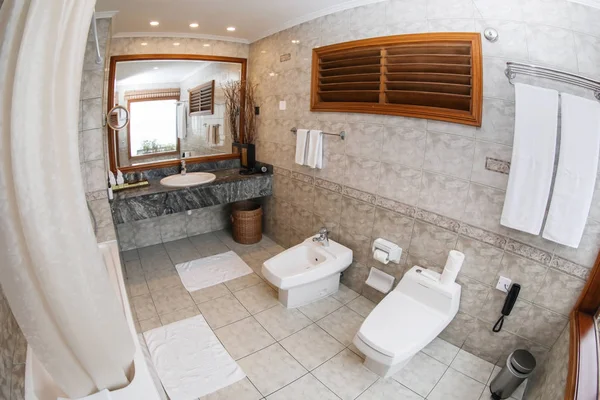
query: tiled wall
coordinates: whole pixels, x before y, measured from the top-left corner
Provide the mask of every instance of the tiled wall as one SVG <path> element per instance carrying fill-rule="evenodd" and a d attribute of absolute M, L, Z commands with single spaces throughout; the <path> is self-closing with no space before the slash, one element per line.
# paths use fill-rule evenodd
<path fill-rule="evenodd" d="M 25 360 L 27 344 L 5 298 L 1 288 L 0 289 L 0 399 L 9 400 L 23 400 L 24 394 Z"/>
<path fill-rule="evenodd" d="M 274 196 L 266 203 L 267 229 L 273 238 L 286 247 L 297 243 L 326 225 L 333 233 L 333 237 L 354 250 L 354 264 L 344 273 L 343 282 L 377 301 L 380 297 L 362 285 L 372 265 L 401 278 L 407 267 L 417 264 L 439 268 L 452 248 L 466 253 L 466 261 L 459 279 L 463 289 L 460 312 L 441 337 L 492 362 L 502 362 L 515 347 L 529 348 L 542 360 L 567 325 L 567 315 L 587 277 L 600 245 L 600 186 L 579 249 L 573 249 L 503 227 L 499 224 L 508 175 L 484 169 L 486 156 L 507 161 L 511 160 L 514 117 L 514 91 L 504 75 L 505 61 L 527 61 L 600 77 L 600 10 L 561 0 L 452 0 L 390 0 L 325 16 L 273 35 L 250 45 L 250 77 L 259 84 L 260 126 L 257 146 L 258 160 L 275 165 Z M 309 111 L 311 56 L 312 47 L 374 36 L 433 31 L 481 31 L 488 26 L 498 29 L 500 37 L 497 43 L 483 42 L 484 68 L 484 112 L 482 128 L 409 118 L 345 113 L 314 113 Z M 347 140 L 325 136 L 323 169 L 316 171 L 294 165 L 295 137 L 288 131 L 292 126 L 336 132 L 347 131 Z M 521 295 L 501 334 L 490 331 L 502 308 L 505 295 L 493 288 L 500 274 L 522 285 Z M 371 242 L 379 236 L 394 241 L 404 249 L 402 264 L 383 266 L 370 257 Z M 287 101 L 287 110 L 279 111 L 279 100 Z M 280 62 L 281 54 L 291 53 L 290 61 Z M 535 81 L 546 87 L 552 83 Z"/>
<path fill-rule="evenodd" d="M 180 213 L 166 215 L 157 218 L 153 218 L 127 223 L 117 225 L 118 238 L 120 249 L 123 251 L 181 239 L 187 237 L 224 229 L 230 225 L 230 205 L 226 204 L 211 207 L 207 207 Z"/>
<path fill-rule="evenodd" d="M 560 400 L 564 399 L 564 388 L 566 383 L 568 372 L 569 346 L 569 326 L 568 324 L 550 352 L 546 362 L 542 364 L 529 381 L 524 398 L 528 400 Z"/>

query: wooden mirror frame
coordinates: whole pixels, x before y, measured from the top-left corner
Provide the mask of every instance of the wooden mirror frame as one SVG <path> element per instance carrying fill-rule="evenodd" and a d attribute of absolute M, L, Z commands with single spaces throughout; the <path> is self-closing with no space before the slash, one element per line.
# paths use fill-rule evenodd
<path fill-rule="evenodd" d="M 114 104 L 114 93 L 115 87 L 116 67 L 118 62 L 133 61 L 170 60 L 201 61 L 218 62 L 237 63 L 241 65 L 241 81 L 246 83 L 247 75 L 247 59 L 243 58 L 220 56 L 185 54 L 143 54 L 141 55 L 122 55 L 112 56 L 110 59 L 107 100 L 108 108 L 112 108 Z M 180 165 L 181 159 L 161 161 L 140 165 L 121 167 L 118 169 L 123 173 L 175 166 Z M 118 168 L 115 131 L 107 125 L 109 165 L 111 171 L 115 172 Z M 222 160 L 235 159 L 239 159 L 241 154 L 230 154 L 214 155 L 186 158 L 186 163 L 197 163 Z M 242 112 L 240 115 L 240 139 L 243 143 L 244 131 L 244 116 Z M 244 109 L 245 94 L 241 92 L 241 109 Z M 246 85 L 242 85 L 243 92 Z"/>
<path fill-rule="evenodd" d="M 579 298 L 570 315 L 570 343 L 568 373 L 565 394 L 565 400 L 595 400 L 600 398 L 599 378 L 600 358 L 598 352 L 598 341 L 595 317 L 600 307 L 600 254 L 599 254 L 585 286 Z"/>

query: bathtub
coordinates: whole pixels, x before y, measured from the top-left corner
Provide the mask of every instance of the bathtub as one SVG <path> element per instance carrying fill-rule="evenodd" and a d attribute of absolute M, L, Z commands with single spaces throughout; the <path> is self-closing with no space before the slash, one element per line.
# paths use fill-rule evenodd
<path fill-rule="evenodd" d="M 135 344 L 136 350 L 134 357 L 134 364 L 135 374 L 133 379 L 127 387 L 114 391 L 104 390 L 96 394 L 85 397 L 78 400 L 139 400 L 160 400 L 165 398 L 157 390 L 150 371 L 146 363 L 143 349 L 136 331 L 125 286 L 119 254 L 117 241 L 109 241 L 98 245 L 103 255 L 109 276 L 114 287 L 122 302 L 124 312 Z M 51 400 L 64 399 L 69 400 L 55 384 L 40 362 L 36 358 L 31 348 L 28 347 L 27 352 L 25 376 L 25 400 Z"/>

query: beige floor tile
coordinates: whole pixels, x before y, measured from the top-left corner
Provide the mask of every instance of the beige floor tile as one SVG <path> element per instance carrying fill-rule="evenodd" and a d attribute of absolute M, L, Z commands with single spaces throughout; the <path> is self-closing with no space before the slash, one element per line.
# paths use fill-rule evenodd
<path fill-rule="evenodd" d="M 344 346 L 318 326 L 313 324 L 281 341 L 280 344 L 297 360 L 308 370 L 312 370 L 333 357 L 345 348 Z"/>
<path fill-rule="evenodd" d="M 378 376 L 366 368 L 362 364 L 363 360 L 347 349 L 336 356 L 313 371 L 314 376 L 338 396 L 344 400 L 352 400 L 357 397 L 377 380 Z"/>
<path fill-rule="evenodd" d="M 149 294 L 150 291 L 146 282 L 146 280 L 143 274 L 136 274 L 128 277 L 125 281 L 127 286 L 128 292 L 130 297 L 134 297 L 146 294 Z"/>
<path fill-rule="evenodd" d="M 233 359 L 237 360 L 264 348 L 276 342 L 269 334 L 252 316 L 215 330 L 215 333 Z"/>
<path fill-rule="evenodd" d="M 234 295 L 244 306 L 251 314 L 255 314 L 279 304 L 277 297 L 277 293 L 265 283 L 260 283 L 260 284 L 235 292 Z"/>
<path fill-rule="evenodd" d="M 194 306 L 194 303 L 191 297 L 187 291 L 183 286 L 178 286 L 156 291 L 151 293 L 157 311 L 159 315 L 170 313 L 175 311 Z"/>
<path fill-rule="evenodd" d="M 423 400 L 423 398 L 392 379 L 384 379 L 380 378 L 377 382 L 367 389 L 363 394 L 359 396 L 357 400 Z"/>
<path fill-rule="evenodd" d="M 440 381 L 428 397 L 428 400 L 479 400 L 485 388 L 485 385 L 473 379 L 468 377 L 453 369 L 449 368 Z"/>
<path fill-rule="evenodd" d="M 361 296 L 349 302 L 346 306 L 365 318 L 369 315 L 376 305 L 375 303 L 369 300 L 362 296 Z"/>
<path fill-rule="evenodd" d="M 318 321 L 317 324 L 333 337 L 346 346 L 350 345 L 354 337 L 358 331 L 364 319 L 364 318 L 348 308 L 344 306 L 326 317 Z"/>
<path fill-rule="evenodd" d="M 416 393 L 424 397 L 428 395 L 443 376 L 448 367 L 442 363 L 419 351 L 402 370 L 395 374 L 392 378 Z"/>
<path fill-rule="evenodd" d="M 242 305 L 233 295 L 226 295 L 210 301 L 198 304 L 198 307 L 211 328 L 214 330 L 242 319 L 251 316 Z"/>
<path fill-rule="evenodd" d="M 162 326 L 161 319 L 157 316 L 146 320 L 143 320 L 139 321 L 140 327 L 142 332 L 145 332 L 149 330 L 157 328 Z"/>
<path fill-rule="evenodd" d="M 359 294 L 346 286 L 340 283 L 338 291 L 331 296 L 343 304 L 346 304 L 351 301 L 360 296 Z"/>
<path fill-rule="evenodd" d="M 266 396 L 285 386 L 304 375 L 307 371 L 277 343 L 248 356 L 238 361 L 238 363 L 255 387 L 265 396 Z"/>
<path fill-rule="evenodd" d="M 422 351 L 424 353 L 445 364 L 446 365 L 450 365 L 458 353 L 460 349 L 459 348 L 444 340 L 439 338 L 435 338 L 432 342 L 427 345 Z"/>
<path fill-rule="evenodd" d="M 231 292 L 235 292 L 256 285 L 264 281 L 259 276 L 254 273 L 246 275 L 229 281 L 223 282 Z"/>
<path fill-rule="evenodd" d="M 469 377 L 474 379 L 481 383 L 487 383 L 494 368 L 494 365 L 471 354 L 461 349 L 450 366 L 454 369 Z"/>
<path fill-rule="evenodd" d="M 151 292 L 159 291 L 165 289 L 178 286 L 183 286 L 180 278 L 177 272 L 174 267 L 169 268 L 161 269 L 146 273 L 146 281 Z"/>
<path fill-rule="evenodd" d="M 231 293 L 224 284 L 219 284 L 199 290 L 191 292 L 190 293 L 195 303 L 198 304 L 218 298 L 227 295 Z"/>
<path fill-rule="evenodd" d="M 174 267 L 169 257 L 166 253 L 160 254 L 152 257 L 146 258 L 142 258 L 141 261 L 142 269 L 146 275 L 152 272 L 163 269 L 170 269 Z"/>
<path fill-rule="evenodd" d="M 174 265 L 181 263 L 187 262 L 201 258 L 200 254 L 188 238 L 182 239 L 170 242 L 164 244 L 167 252 L 172 261 Z"/>
<path fill-rule="evenodd" d="M 310 374 L 307 374 L 289 385 L 267 397 L 267 400 L 338 400 L 338 397 L 314 377 Z"/>
<path fill-rule="evenodd" d="M 165 248 L 163 244 L 161 243 L 162 244 L 158 244 L 137 249 L 140 259 L 154 258 L 154 257 L 166 255 L 167 253 Z"/>
<path fill-rule="evenodd" d="M 263 397 L 247 378 L 245 378 L 237 382 L 218 391 L 202 397 L 199 400 L 258 400 Z"/>
<path fill-rule="evenodd" d="M 278 305 L 259 313 L 254 316 L 259 323 L 278 341 L 299 331 L 312 323 L 306 316 L 296 309 L 288 309 L 279 303 Z"/>
<path fill-rule="evenodd" d="M 134 310 L 138 320 L 144 320 L 159 316 L 158 315 L 154 303 L 150 294 L 146 294 L 132 298 L 131 301 L 133 305 Z"/>
<path fill-rule="evenodd" d="M 313 321 L 316 321 L 330 314 L 341 307 L 342 307 L 342 303 L 337 300 L 331 296 L 306 305 L 298 308 L 300 311 Z"/>
<path fill-rule="evenodd" d="M 200 312 L 196 305 L 195 305 L 176 311 L 169 313 L 160 315 L 160 319 L 163 325 L 166 325 L 186 319 L 191 318 L 200 314 Z"/>

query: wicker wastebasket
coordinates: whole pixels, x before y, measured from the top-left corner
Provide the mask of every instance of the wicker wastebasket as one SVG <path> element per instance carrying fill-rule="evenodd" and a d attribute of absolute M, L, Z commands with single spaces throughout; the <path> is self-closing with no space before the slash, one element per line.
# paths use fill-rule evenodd
<path fill-rule="evenodd" d="M 235 242 L 243 244 L 254 244 L 259 242 L 262 237 L 262 207 L 258 204 L 248 201 L 244 201 L 233 204 L 232 211 L 231 218 L 233 230 L 233 238 Z"/>

